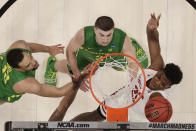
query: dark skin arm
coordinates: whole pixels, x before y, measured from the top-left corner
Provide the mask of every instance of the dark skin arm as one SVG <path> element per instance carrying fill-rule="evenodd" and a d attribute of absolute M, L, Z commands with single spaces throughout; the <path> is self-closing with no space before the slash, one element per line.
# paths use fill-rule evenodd
<path fill-rule="evenodd" d="M 159 71 L 157 70 L 161 70 L 164 66 L 164 62 L 162 57 L 161 54 L 159 39 L 159 33 L 157 29 L 159 25 L 159 20 L 161 16 L 160 14 L 156 19 L 154 12 L 152 15 L 151 13 L 151 18 L 148 22 L 146 30 L 148 43 L 150 55 L 151 61 L 151 66 L 150 64 L 149 68 Z"/>
<path fill-rule="evenodd" d="M 92 70 L 93 64 L 86 66 L 84 70 L 84 71 L 79 77 L 75 77 L 73 74 L 72 79 L 72 83 L 74 84 L 70 85 L 71 90 L 70 88 L 69 93 L 66 94 L 60 102 L 59 106 L 56 109 L 52 114 L 49 119 L 49 121 L 62 121 L 66 113 L 66 112 L 74 100 L 80 86 L 84 78 L 87 77 L 90 72 L 91 68 Z"/>
<path fill-rule="evenodd" d="M 77 93 L 80 85 L 82 81 L 87 75 L 87 73 L 82 73 L 77 79 L 73 77 L 72 78 L 73 85 L 71 85 L 71 89 L 68 94 L 67 93 L 60 102 L 59 106 L 56 109 L 52 114 L 49 119 L 49 121 L 62 121 L 68 109 L 74 100 Z"/>

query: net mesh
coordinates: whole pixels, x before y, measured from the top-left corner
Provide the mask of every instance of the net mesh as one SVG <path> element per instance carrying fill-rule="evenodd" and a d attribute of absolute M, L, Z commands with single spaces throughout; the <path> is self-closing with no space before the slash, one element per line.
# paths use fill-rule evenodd
<path fill-rule="evenodd" d="M 115 108 L 123 108 L 128 106 L 132 104 L 138 99 L 142 92 L 144 87 L 143 80 L 144 80 L 143 75 L 141 70 L 134 60 L 131 60 L 131 58 L 127 58 L 124 56 L 109 56 L 99 62 L 99 67 L 94 74 L 91 79 L 92 87 L 92 89 L 95 95 L 100 102 L 104 102 L 104 104 L 110 107 Z M 138 66 L 133 68 L 129 66 L 128 65 L 127 59 L 130 59 L 129 62 L 134 63 Z"/>

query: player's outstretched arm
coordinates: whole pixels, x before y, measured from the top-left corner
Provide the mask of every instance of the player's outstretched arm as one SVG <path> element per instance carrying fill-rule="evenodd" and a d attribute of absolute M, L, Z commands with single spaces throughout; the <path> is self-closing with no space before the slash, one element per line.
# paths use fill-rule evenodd
<path fill-rule="evenodd" d="M 149 21 L 148 22 L 146 30 L 148 43 L 150 55 L 151 61 L 151 65 L 149 67 L 156 70 L 160 70 L 162 67 L 163 69 L 164 63 L 163 59 L 161 55 L 161 51 L 159 41 L 159 33 L 157 29 L 159 25 L 159 20 L 161 16 L 160 14 L 156 19 L 156 17 L 154 13 L 150 15 L 152 16 L 151 17 Z"/>
<path fill-rule="evenodd" d="M 52 114 L 49 119 L 49 121 L 62 121 L 66 113 L 66 112 L 71 104 L 72 104 L 73 100 L 74 100 L 77 93 L 78 89 L 79 88 L 82 81 L 86 76 L 88 76 L 93 65 L 88 65 L 84 70 L 84 72 L 77 78 L 76 79 L 73 75 L 72 77 L 72 81 L 73 83 L 72 88 L 69 92 L 69 94 L 65 95 L 56 109 Z"/>
<path fill-rule="evenodd" d="M 70 65 L 73 72 L 73 75 L 78 78 L 80 74 L 80 72 L 77 66 L 76 53 L 76 52 L 84 43 L 84 28 L 83 28 L 77 32 L 75 36 L 71 39 L 67 47 L 66 52 L 67 57 L 69 65 Z"/>
<path fill-rule="evenodd" d="M 132 40 L 130 39 L 131 38 L 126 35 L 123 47 L 123 53 L 127 54 L 135 58 L 136 58 L 136 51 L 133 45 L 132 44 Z"/>
<path fill-rule="evenodd" d="M 16 48 L 23 48 L 29 50 L 33 53 L 40 52 L 44 52 L 49 53 L 49 54 L 54 56 L 60 53 L 62 53 L 63 55 L 64 51 L 64 46 L 63 46 L 60 44 L 55 45 L 51 46 L 48 46 L 36 43 L 28 42 L 27 42 L 23 40 L 19 40 L 15 42 L 9 47 L 9 49 Z"/>
<path fill-rule="evenodd" d="M 69 93 L 69 92 L 72 88 L 73 83 L 71 82 L 67 84 L 66 84 L 60 88 L 58 88 L 54 86 L 40 83 L 34 78 L 28 78 L 26 79 L 25 79 L 16 83 L 13 88 L 17 93 L 29 93 L 45 97 L 60 97 L 65 95 Z"/>
<path fill-rule="evenodd" d="M 130 37 L 126 36 L 125 39 L 125 41 L 123 47 L 123 53 L 128 54 L 128 55 L 134 57 L 132 58 L 136 58 L 136 51 L 133 45 L 132 44 L 132 39 L 131 41 Z M 129 68 L 131 69 L 130 72 L 135 78 L 137 76 L 138 68 L 138 67 L 137 63 L 132 60 L 133 59 L 127 58 Z"/>
<path fill-rule="evenodd" d="M 34 78 L 27 78 L 23 80 L 16 83 L 13 87 L 14 91 L 16 91 L 18 93 L 29 93 L 34 94 L 45 97 L 58 97 L 65 96 L 69 94 L 71 90 L 77 90 L 79 87 L 84 78 L 90 73 L 91 65 L 88 65 L 84 72 L 81 74 L 79 78 L 76 78 L 72 77 L 72 82 L 69 83 L 59 88 L 58 88 L 54 86 L 40 83 Z"/>

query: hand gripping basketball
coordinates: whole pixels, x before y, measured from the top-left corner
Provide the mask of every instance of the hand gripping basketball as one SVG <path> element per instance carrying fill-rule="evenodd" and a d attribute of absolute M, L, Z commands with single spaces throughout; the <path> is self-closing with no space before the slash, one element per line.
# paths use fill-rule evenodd
<path fill-rule="evenodd" d="M 151 122 L 165 122 L 169 121 L 171 117 L 173 112 L 172 107 L 169 101 L 163 97 L 159 96 L 155 97 L 154 97 L 150 99 L 149 100 L 146 105 L 145 108 L 145 115 L 147 119 Z"/>

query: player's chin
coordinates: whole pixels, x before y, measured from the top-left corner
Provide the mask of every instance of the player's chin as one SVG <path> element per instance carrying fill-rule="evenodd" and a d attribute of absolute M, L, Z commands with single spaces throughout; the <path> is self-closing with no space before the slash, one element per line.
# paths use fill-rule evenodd
<path fill-rule="evenodd" d="M 110 43 L 102 43 L 101 45 L 105 47 L 106 46 Z"/>

